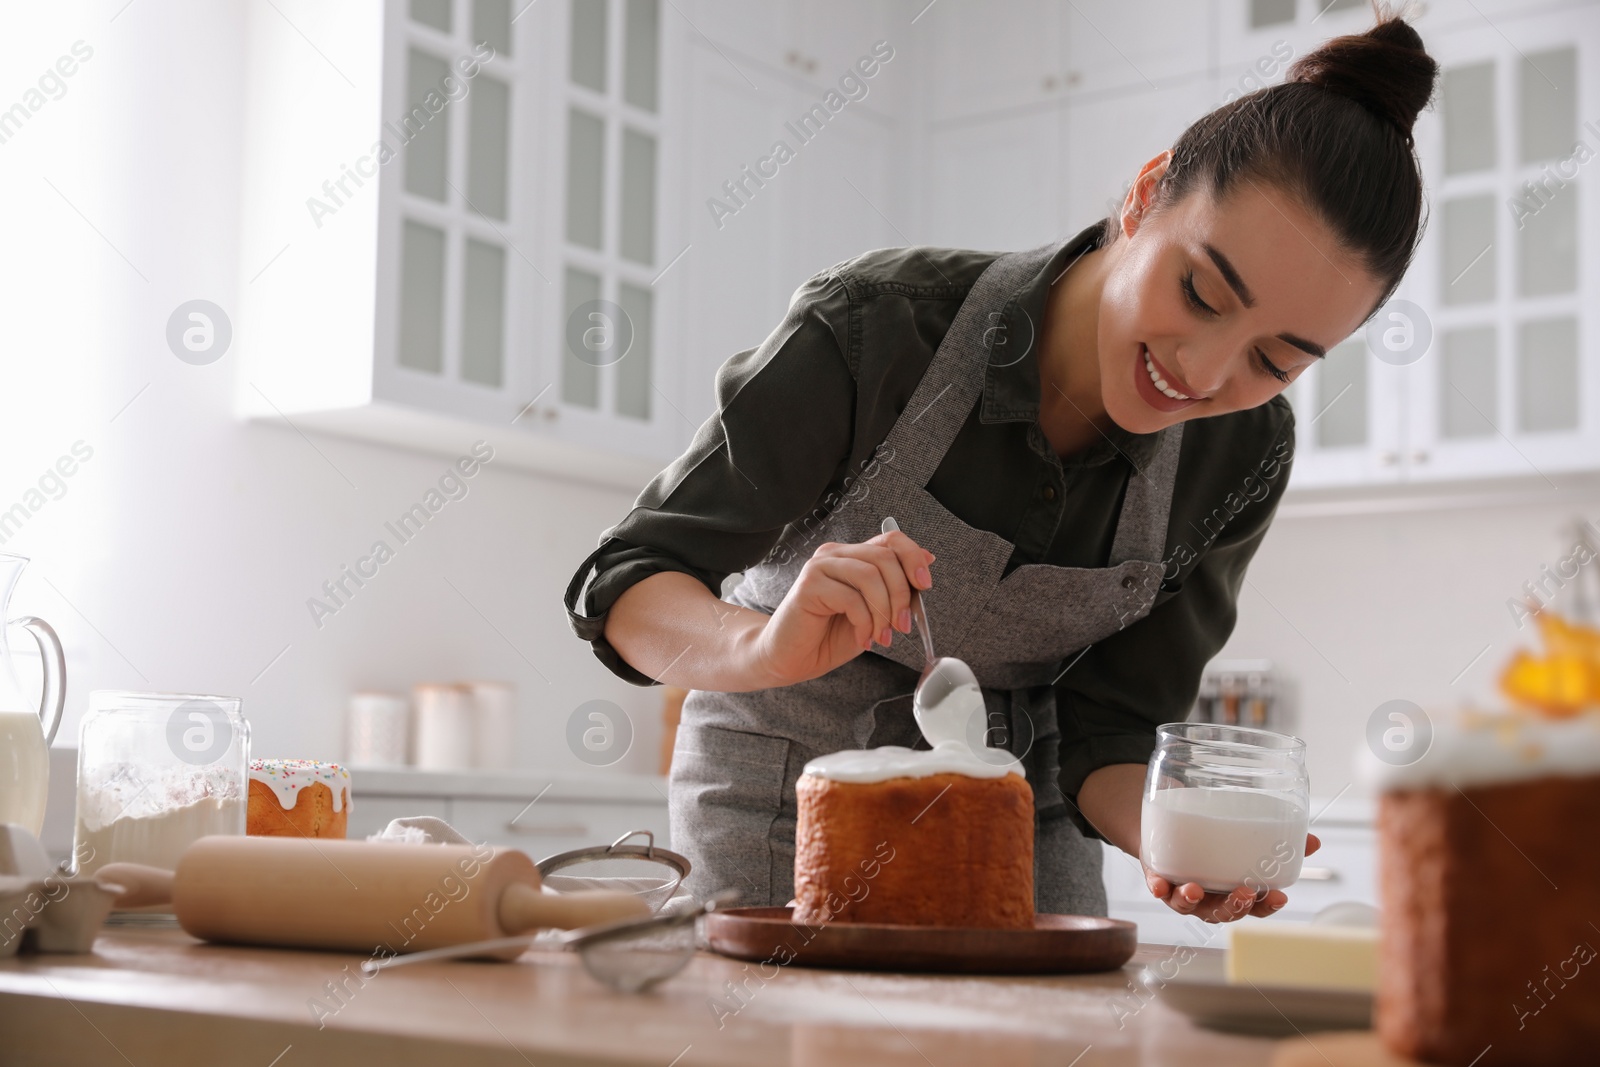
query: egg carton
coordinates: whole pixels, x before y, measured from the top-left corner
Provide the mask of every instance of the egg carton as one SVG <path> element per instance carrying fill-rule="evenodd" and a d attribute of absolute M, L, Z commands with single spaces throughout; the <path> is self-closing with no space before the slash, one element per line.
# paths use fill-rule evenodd
<path fill-rule="evenodd" d="M 97 882 L 94 878 L 69 875 L 54 867 L 38 838 L 26 828 L 18 824 L 0 823 L 0 959 L 14 956 L 25 947 L 33 951 L 55 953 L 88 953 L 121 888 Z"/>

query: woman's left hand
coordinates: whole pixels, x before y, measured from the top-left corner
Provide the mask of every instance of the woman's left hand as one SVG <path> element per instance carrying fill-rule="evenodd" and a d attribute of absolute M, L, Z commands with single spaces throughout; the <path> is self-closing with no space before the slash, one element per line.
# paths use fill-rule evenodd
<path fill-rule="evenodd" d="M 1147 885 L 1154 896 L 1164 901 L 1169 908 L 1181 914 L 1195 916 L 1212 923 L 1233 921 L 1248 915 L 1267 917 L 1281 909 L 1288 899 L 1284 891 L 1273 889 L 1258 897 L 1253 889 L 1242 885 L 1228 893 L 1207 892 L 1196 882 L 1175 886 L 1166 879 L 1145 868 Z M 1310 856 L 1320 848 L 1320 841 L 1314 834 L 1308 834 L 1305 855 Z"/>

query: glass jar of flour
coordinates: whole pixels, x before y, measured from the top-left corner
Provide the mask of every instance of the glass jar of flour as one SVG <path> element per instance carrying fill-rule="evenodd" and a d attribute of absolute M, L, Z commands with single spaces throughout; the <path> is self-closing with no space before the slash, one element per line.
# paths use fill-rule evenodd
<path fill-rule="evenodd" d="M 244 835 L 248 794 L 249 729 L 238 697 L 97 690 L 90 694 L 90 707 L 80 728 L 74 857 L 77 874 L 90 875 L 109 862 L 133 862 L 172 870 L 187 845 L 206 835 Z"/>

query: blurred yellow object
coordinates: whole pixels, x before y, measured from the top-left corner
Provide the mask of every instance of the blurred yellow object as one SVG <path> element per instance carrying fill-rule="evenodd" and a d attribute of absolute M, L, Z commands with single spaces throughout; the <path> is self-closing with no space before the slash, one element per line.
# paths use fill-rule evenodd
<path fill-rule="evenodd" d="M 1558 654 L 1538 659 L 1522 650 L 1517 650 L 1500 678 L 1501 690 L 1511 700 L 1556 717 L 1565 717 L 1577 714 L 1587 706 L 1600 700 L 1600 677 L 1594 664 L 1583 658 L 1569 654 Z"/>
<path fill-rule="evenodd" d="M 1515 651 L 1500 676 L 1500 687 L 1505 696 L 1522 707 L 1553 717 L 1570 717 L 1590 707 L 1600 706 L 1600 630 L 1564 619 L 1550 611 L 1536 608 L 1534 615 L 1547 650 L 1544 656 L 1536 656 L 1524 650 Z"/>
<path fill-rule="evenodd" d="M 1569 622 L 1551 612 L 1541 611 L 1535 617 L 1539 624 L 1542 636 L 1550 653 L 1554 655 L 1569 655 L 1581 657 L 1600 667 L 1600 630 L 1581 624 Z"/>

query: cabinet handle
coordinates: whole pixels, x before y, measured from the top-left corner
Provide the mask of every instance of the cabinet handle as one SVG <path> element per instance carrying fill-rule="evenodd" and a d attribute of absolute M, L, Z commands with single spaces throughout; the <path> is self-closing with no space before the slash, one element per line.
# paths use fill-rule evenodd
<path fill-rule="evenodd" d="M 543 417 L 548 421 L 555 421 L 559 416 L 559 408 L 553 406 L 543 410 Z"/>
<path fill-rule="evenodd" d="M 1399 454 L 1394 451 L 1385 451 L 1380 454 L 1380 462 L 1386 466 L 1391 466 L 1396 465 L 1399 461 Z"/>
<path fill-rule="evenodd" d="M 505 828 L 509 833 L 525 836 L 589 837 L 587 826 L 577 823 L 555 824 L 522 824 L 513 819 L 505 823 Z"/>
<path fill-rule="evenodd" d="M 1426 463 L 1429 459 L 1429 453 L 1424 450 L 1418 450 L 1413 453 L 1411 458 L 1413 463 Z"/>
<path fill-rule="evenodd" d="M 1324 867 L 1302 867 L 1299 878 L 1302 881 L 1312 881 L 1335 882 L 1341 880 L 1339 873 L 1334 868 Z"/>

